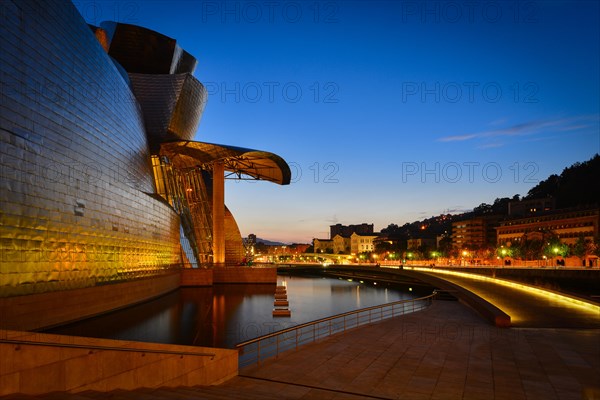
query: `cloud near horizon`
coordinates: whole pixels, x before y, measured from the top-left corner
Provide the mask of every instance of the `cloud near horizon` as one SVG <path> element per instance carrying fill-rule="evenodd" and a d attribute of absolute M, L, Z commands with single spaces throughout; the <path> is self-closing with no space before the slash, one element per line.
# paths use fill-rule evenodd
<path fill-rule="evenodd" d="M 572 131 L 594 127 L 598 123 L 599 115 L 593 115 L 591 116 L 582 116 L 545 120 L 535 120 L 517 124 L 504 128 L 465 134 L 445 136 L 438 139 L 439 142 L 454 142 L 467 141 L 475 139 L 499 139 L 505 137 L 514 137 L 527 136 L 547 133 Z M 493 144 L 481 146 L 481 148 L 492 148 L 502 146 L 502 143 L 494 142 Z"/>

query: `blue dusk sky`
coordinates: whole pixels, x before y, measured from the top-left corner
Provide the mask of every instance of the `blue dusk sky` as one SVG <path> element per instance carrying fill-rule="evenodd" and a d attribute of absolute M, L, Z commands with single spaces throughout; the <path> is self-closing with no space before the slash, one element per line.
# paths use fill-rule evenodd
<path fill-rule="evenodd" d="M 600 7 L 597 1 L 278 1 L 74 1 L 86 21 L 93 24 L 109 19 L 143 26 L 171 37 L 200 61 L 195 75 L 209 90 L 209 99 L 195 140 L 272 151 L 287 160 L 292 170 L 292 185 L 280 186 L 265 182 L 227 181 L 226 203 L 236 218 L 243 237 L 252 232 L 261 238 L 291 242 L 310 242 L 313 237 L 327 237 L 330 224 L 374 223 L 376 231 L 391 223 L 402 224 L 444 213 L 459 213 L 496 198 L 524 194 L 538 182 L 578 161 L 585 161 L 600 151 Z"/>

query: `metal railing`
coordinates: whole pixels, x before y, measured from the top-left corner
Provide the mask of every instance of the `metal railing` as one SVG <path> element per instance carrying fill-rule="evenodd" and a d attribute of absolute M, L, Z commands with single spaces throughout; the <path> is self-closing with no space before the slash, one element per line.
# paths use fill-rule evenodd
<path fill-rule="evenodd" d="M 48 342 L 32 341 L 16 339 L 10 339 L 0 338 L 0 343 L 5 343 L 17 345 L 15 350 L 19 350 L 19 345 L 27 345 L 53 347 L 70 348 L 84 349 L 106 351 L 135 352 L 139 353 L 175 355 L 180 356 L 192 356 L 211 357 L 211 361 L 215 357 L 216 353 L 191 352 L 185 351 L 167 350 L 159 349 L 137 348 L 93 345 L 85 344 L 64 343 L 56 342 Z"/>
<path fill-rule="evenodd" d="M 280 353 L 288 350 L 295 349 L 302 345 L 307 344 L 328 336 L 397 316 L 422 310 L 430 306 L 436 293 L 416 299 L 404 300 L 370 307 L 335 315 L 295 326 L 265 335 L 240 343 L 235 346 L 239 351 L 239 368 L 259 363 L 271 357 L 275 357 Z"/>

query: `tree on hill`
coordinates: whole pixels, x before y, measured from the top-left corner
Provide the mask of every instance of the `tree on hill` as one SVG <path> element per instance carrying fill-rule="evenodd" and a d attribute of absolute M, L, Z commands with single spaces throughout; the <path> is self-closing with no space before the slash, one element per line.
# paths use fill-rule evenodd
<path fill-rule="evenodd" d="M 600 185 L 597 184 L 598 177 L 600 177 L 600 155 L 596 154 L 592 159 L 581 163 L 578 162 L 569 167 L 565 168 L 560 175 L 553 174 L 545 180 L 541 182 L 530 190 L 525 198 L 530 199 L 549 197 L 554 197 L 556 200 L 556 208 L 564 208 L 582 206 L 596 205 L 600 203 Z"/>

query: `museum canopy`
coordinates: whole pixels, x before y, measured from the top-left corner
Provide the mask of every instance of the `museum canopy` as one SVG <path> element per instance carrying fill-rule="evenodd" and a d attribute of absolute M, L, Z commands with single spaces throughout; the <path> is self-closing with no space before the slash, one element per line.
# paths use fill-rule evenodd
<path fill-rule="evenodd" d="M 290 184 L 291 174 L 288 164 L 278 155 L 269 152 L 232 146 L 193 141 L 179 141 L 175 142 L 162 143 L 160 147 L 160 154 L 169 158 L 173 167 L 180 169 L 197 168 L 212 170 L 212 164 L 221 161 L 227 174 L 224 178 L 236 177 L 242 180 L 249 176 L 253 179 L 270 181 L 282 185 Z"/>

